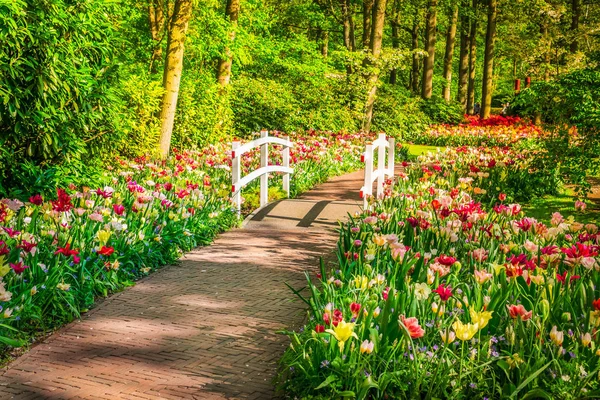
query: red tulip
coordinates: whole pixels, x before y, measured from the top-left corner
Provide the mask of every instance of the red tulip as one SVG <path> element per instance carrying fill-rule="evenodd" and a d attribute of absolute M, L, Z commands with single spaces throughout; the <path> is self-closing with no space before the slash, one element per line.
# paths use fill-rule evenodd
<path fill-rule="evenodd" d="M 444 284 L 440 284 L 437 289 L 433 290 L 433 292 L 437 293 L 442 301 L 447 301 L 452 295 L 452 291 L 450 286 L 446 287 Z"/>

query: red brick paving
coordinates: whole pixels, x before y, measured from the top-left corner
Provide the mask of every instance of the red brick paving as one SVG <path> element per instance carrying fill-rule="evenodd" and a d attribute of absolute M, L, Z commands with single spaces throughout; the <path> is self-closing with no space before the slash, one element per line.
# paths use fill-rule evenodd
<path fill-rule="evenodd" d="M 315 270 L 320 256 L 331 255 L 337 235 L 325 226 L 293 229 L 239 229 L 222 234 L 211 246 L 197 249 L 186 255 L 178 265 L 168 267 L 139 282 L 134 286 L 105 300 L 81 320 L 70 324 L 10 364 L 0 377 L 0 399 L 269 399 L 275 397 L 272 381 L 277 369 L 277 362 L 288 343 L 286 336 L 276 334 L 276 330 L 298 328 L 307 313 L 304 304 L 296 299 L 283 282 L 302 288 L 305 270 Z M 332 199 L 357 201 L 356 194 L 361 185 L 361 173 L 337 178 L 307 194 L 304 199 Z"/>

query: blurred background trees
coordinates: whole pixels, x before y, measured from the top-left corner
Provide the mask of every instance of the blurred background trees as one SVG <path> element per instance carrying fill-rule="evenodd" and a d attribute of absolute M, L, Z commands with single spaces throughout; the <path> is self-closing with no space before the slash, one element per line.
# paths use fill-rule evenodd
<path fill-rule="evenodd" d="M 476 103 L 483 117 L 509 101 L 524 115 L 552 122 L 567 121 L 597 126 L 598 118 L 584 118 L 582 112 L 598 113 L 598 82 L 600 2 L 589 0 L 225 0 L 124 0 L 117 2 L 101 0 L 0 0 L 0 194 L 5 194 L 14 188 L 73 181 L 101 172 L 100 166 L 118 156 L 163 155 L 172 147 L 198 147 L 232 136 L 247 136 L 260 129 L 357 131 L 363 127 L 399 136 L 434 122 L 460 122 L 463 113 L 473 113 Z M 514 79 L 522 79 L 522 91 L 515 100 Z M 531 77 L 532 86 L 526 90 L 525 77 Z"/>

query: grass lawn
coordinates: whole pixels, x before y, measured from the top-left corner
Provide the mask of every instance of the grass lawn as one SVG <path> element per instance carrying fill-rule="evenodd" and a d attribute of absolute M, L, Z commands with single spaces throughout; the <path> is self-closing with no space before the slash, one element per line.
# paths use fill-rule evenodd
<path fill-rule="evenodd" d="M 527 215 L 548 223 L 553 212 L 560 212 L 564 217 L 575 216 L 577 221 L 584 223 L 600 223 L 600 202 L 596 201 L 587 201 L 587 207 L 585 212 L 579 212 L 574 209 L 574 204 L 577 199 L 572 190 L 568 189 L 563 194 L 552 196 L 546 196 L 532 200 L 529 204 L 524 205 L 523 209 Z"/>
<path fill-rule="evenodd" d="M 439 149 L 443 149 L 443 147 L 434 146 L 420 145 L 407 144 L 403 144 L 403 146 L 408 147 L 409 156 L 417 157 L 418 156 L 422 154 L 426 153 L 430 151 L 435 152 Z"/>

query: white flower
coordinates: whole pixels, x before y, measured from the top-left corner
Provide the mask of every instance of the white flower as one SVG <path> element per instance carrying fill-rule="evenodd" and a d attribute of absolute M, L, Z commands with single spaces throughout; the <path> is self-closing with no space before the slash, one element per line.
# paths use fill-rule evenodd
<path fill-rule="evenodd" d="M 414 295 L 416 299 L 420 301 L 425 300 L 428 298 L 431 293 L 431 290 L 429 286 L 425 283 L 416 283 L 414 287 Z"/>

